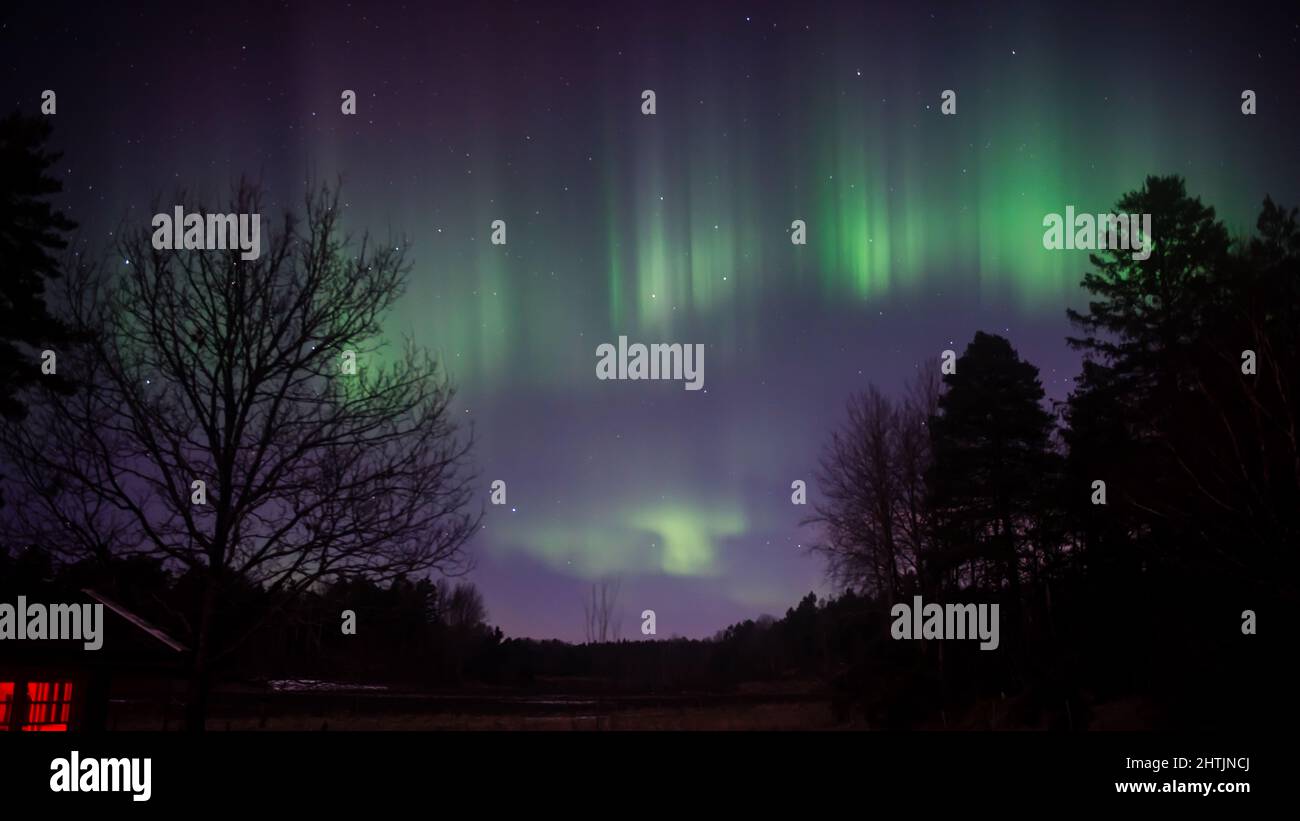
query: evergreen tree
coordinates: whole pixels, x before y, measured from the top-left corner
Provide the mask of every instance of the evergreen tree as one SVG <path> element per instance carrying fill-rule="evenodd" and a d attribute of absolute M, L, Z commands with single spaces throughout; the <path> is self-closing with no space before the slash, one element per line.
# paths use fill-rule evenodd
<path fill-rule="evenodd" d="M 67 328 L 49 314 L 45 300 L 46 283 L 60 276 L 60 265 L 54 255 L 68 247 L 65 235 L 77 225 L 52 206 L 47 197 L 62 191 L 62 183 L 48 173 L 60 155 L 44 147 L 51 131 L 47 119 L 31 118 L 14 113 L 0 120 L 0 416 L 9 421 L 23 420 L 28 411 L 19 394 L 42 377 L 38 352 L 68 339 Z M 65 390 L 69 389 L 67 380 L 50 379 Z"/>
<path fill-rule="evenodd" d="M 943 377 L 947 389 L 939 400 L 939 412 L 931 421 L 933 464 L 926 477 L 941 552 L 934 565 L 943 572 L 950 586 L 1006 590 L 1017 603 L 1028 551 L 1032 553 L 1044 482 L 1052 469 L 1050 448 L 1051 416 L 1041 405 L 1044 395 L 1036 367 L 1020 358 L 1007 339 L 979 331 L 956 363 L 956 372 Z"/>

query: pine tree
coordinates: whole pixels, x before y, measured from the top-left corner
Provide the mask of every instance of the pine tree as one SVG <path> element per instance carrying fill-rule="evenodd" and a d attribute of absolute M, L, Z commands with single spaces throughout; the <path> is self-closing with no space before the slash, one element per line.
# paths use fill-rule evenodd
<path fill-rule="evenodd" d="M 60 277 L 60 265 L 54 254 L 67 248 L 66 234 L 77 225 L 52 206 L 47 197 L 62 191 L 62 184 L 48 173 L 60 155 L 44 148 L 51 131 L 47 120 L 14 114 L 0 120 L 0 415 L 7 421 L 19 421 L 27 415 L 27 407 L 20 394 L 42 377 L 38 355 L 41 349 L 55 347 L 69 337 L 66 327 L 49 314 L 45 300 L 46 282 Z M 51 379 L 49 385 L 69 390 L 67 379 Z"/>
<path fill-rule="evenodd" d="M 1053 467 L 1049 445 L 1053 419 L 1041 405 L 1044 395 L 1036 367 L 1022 359 L 1004 337 L 978 332 L 957 362 L 955 373 L 944 376 L 946 389 L 939 401 L 939 411 L 930 424 L 934 462 L 926 477 L 941 552 L 933 564 L 944 571 L 949 585 L 1008 591 L 1014 603 L 1018 602 L 1026 551 L 1032 551 L 1043 486 Z"/>

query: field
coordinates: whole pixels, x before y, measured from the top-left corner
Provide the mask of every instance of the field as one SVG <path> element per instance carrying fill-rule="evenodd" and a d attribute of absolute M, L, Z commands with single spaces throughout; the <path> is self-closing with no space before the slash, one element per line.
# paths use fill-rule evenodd
<path fill-rule="evenodd" d="M 571 690 L 522 693 L 504 690 L 480 690 L 469 692 L 396 692 L 339 688 L 322 683 L 285 690 L 230 688 L 213 694 L 207 727 L 212 731 L 429 730 L 772 730 L 829 729 L 837 726 L 828 695 L 806 685 L 774 690 L 754 686 L 727 693 L 666 694 L 592 693 L 585 682 L 573 680 Z M 180 729 L 180 704 L 163 709 L 156 700 L 114 699 L 109 726 L 117 730 Z"/>

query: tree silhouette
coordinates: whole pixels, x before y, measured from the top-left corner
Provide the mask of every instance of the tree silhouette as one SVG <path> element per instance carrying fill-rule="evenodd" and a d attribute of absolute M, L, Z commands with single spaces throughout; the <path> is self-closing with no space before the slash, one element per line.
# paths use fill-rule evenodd
<path fill-rule="evenodd" d="M 820 536 L 810 550 L 826 558 L 829 578 L 842 588 L 854 587 L 892 602 L 905 593 L 906 579 L 919 577 L 929 541 L 929 525 L 924 477 L 930 462 L 928 419 L 936 411 L 939 392 L 939 370 L 932 362 L 920 371 L 901 402 L 895 402 L 874 386 L 849 398 L 845 427 L 833 433 L 817 474 L 822 497 L 810 522 L 822 525 Z"/>
<path fill-rule="evenodd" d="M 146 227 L 128 235 L 112 268 L 84 266 L 66 283 L 71 318 L 88 340 L 70 350 L 69 365 L 89 386 L 70 397 L 46 391 L 28 426 L 5 434 L 2 444 L 23 478 L 24 505 L 8 522 L 12 532 L 74 554 L 150 554 L 185 574 L 195 592 L 185 622 L 194 661 L 186 724 L 201 730 L 213 670 L 251 631 L 229 631 L 228 598 L 245 583 L 259 586 L 275 611 L 318 582 L 334 577 L 363 577 L 376 581 L 465 564 L 464 544 L 477 526 L 465 462 L 471 442 L 459 436 L 448 410 L 454 392 L 433 361 L 410 345 L 390 357 L 379 335 L 381 320 L 401 292 L 408 268 L 397 245 L 341 236 L 338 194 L 322 188 L 308 195 L 304 222 L 287 215 L 256 260 L 245 261 L 234 251 L 156 251 Z M 228 211 L 262 213 L 256 190 L 241 184 Z M 341 370 L 343 351 L 356 353 L 356 375 Z M 206 483 L 206 500 L 198 498 L 194 482 Z"/>
<path fill-rule="evenodd" d="M 1043 481 L 1052 468 L 1049 444 L 1053 420 L 1041 404 L 1044 395 L 1036 367 L 1022 360 L 1006 339 L 979 331 L 956 363 L 956 373 L 944 375 L 945 388 L 930 426 L 933 460 L 926 477 L 939 545 L 933 569 L 946 578 L 947 585 L 1008 592 L 1013 608 L 1020 603 L 1022 573 L 1034 564 L 1035 535 L 1039 527 Z"/>
<path fill-rule="evenodd" d="M 474 584 L 462 581 L 452 585 L 445 579 L 440 579 L 436 587 L 437 595 L 437 610 L 441 621 L 454 630 L 469 631 L 483 626 L 487 617 L 487 612 L 483 597 Z"/>
<path fill-rule="evenodd" d="M 621 622 L 617 608 L 618 596 L 621 583 L 617 580 L 603 580 L 597 583 L 593 583 L 590 589 L 590 600 L 584 600 L 584 612 L 587 643 L 602 643 L 610 641 L 618 641 L 621 631 Z"/>
<path fill-rule="evenodd" d="M 1134 260 L 1126 251 L 1093 255 L 1094 270 L 1081 283 L 1093 295 L 1087 312 L 1070 311 L 1070 317 L 1086 334 L 1069 341 L 1088 355 L 1084 382 L 1070 399 L 1071 459 L 1113 483 L 1112 505 L 1145 546 L 1201 575 L 1221 573 L 1264 588 L 1294 587 L 1295 572 L 1278 573 L 1280 565 L 1295 569 L 1294 545 L 1300 536 L 1300 457 L 1296 432 L 1300 427 L 1300 288 L 1297 284 L 1300 253 L 1296 215 L 1266 199 L 1257 225 L 1258 237 L 1234 245 L 1212 209 L 1187 194 L 1181 177 L 1151 177 L 1142 188 L 1123 197 L 1117 206 L 1127 212 L 1153 214 L 1154 251 L 1148 260 Z M 1096 464 L 1102 437 L 1112 464 Z M 1247 373 L 1247 354 L 1253 357 L 1254 373 Z"/>
<path fill-rule="evenodd" d="M 60 277 L 61 267 L 54 254 L 67 248 L 66 234 L 77 226 L 46 199 L 62 190 L 62 183 L 48 173 L 60 155 L 44 148 L 51 130 L 46 118 L 25 117 L 16 112 L 0 120 L 0 417 L 6 424 L 20 421 L 27 416 L 27 407 L 20 395 L 41 378 L 47 387 L 67 392 L 72 388 L 64 373 L 42 374 L 38 357 L 40 350 L 59 346 L 69 340 L 67 327 L 50 314 L 45 301 L 46 283 Z M 0 491 L 0 506 L 4 505 L 4 495 Z"/>
<path fill-rule="evenodd" d="M 67 248 L 66 234 L 77 226 L 46 199 L 62 190 L 62 183 L 47 173 L 61 155 L 44 148 L 51 130 L 47 119 L 24 117 L 15 113 L 0 120 L 0 415 L 12 421 L 26 416 L 26 407 L 17 394 L 41 378 L 38 359 L 20 346 L 35 347 L 67 341 L 67 328 L 49 313 L 45 300 L 46 282 L 60 277 L 61 267 L 53 254 Z"/>

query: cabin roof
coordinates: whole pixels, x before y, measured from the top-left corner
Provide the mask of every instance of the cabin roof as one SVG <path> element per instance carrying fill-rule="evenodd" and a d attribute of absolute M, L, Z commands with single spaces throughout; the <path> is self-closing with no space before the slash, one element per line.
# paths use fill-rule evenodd
<path fill-rule="evenodd" d="M 95 590 L 88 588 L 82 588 L 83 593 L 99 602 L 141 631 L 151 636 L 175 652 L 187 652 L 188 648 L 161 629 Z"/>

